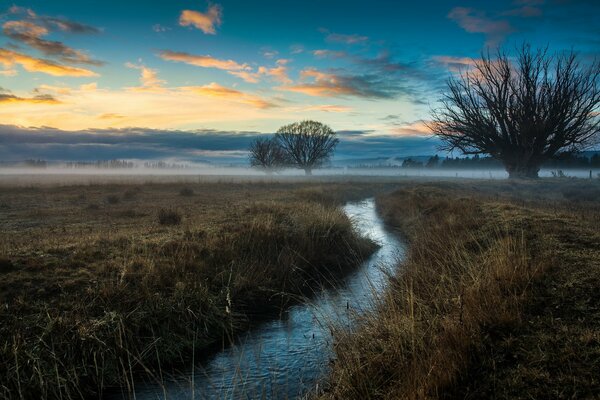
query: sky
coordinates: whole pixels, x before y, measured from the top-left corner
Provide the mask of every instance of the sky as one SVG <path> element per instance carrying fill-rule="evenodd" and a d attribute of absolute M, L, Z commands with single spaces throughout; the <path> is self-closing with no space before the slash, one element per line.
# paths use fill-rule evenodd
<path fill-rule="evenodd" d="M 535 47 L 548 46 L 553 53 L 574 49 L 585 62 L 600 56 L 600 0 L 425 1 L 409 2 L 374 0 L 369 2 L 349 0 L 260 1 L 230 0 L 177 0 L 158 2 L 113 0 L 0 2 L 0 160 L 11 161 L 27 158 L 66 160 L 126 158 L 199 160 L 244 158 L 249 141 L 262 134 L 271 134 L 284 124 L 305 119 L 321 120 L 339 133 L 341 141 L 337 157 L 388 157 L 436 153 L 438 144 L 424 125 L 443 92 L 446 78 L 467 69 L 481 52 L 500 47 L 510 50 L 526 41 Z"/>

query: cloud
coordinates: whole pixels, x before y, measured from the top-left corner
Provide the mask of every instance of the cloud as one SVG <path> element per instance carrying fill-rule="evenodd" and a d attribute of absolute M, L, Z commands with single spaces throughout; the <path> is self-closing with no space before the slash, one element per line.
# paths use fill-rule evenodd
<path fill-rule="evenodd" d="M 68 63 L 95 65 L 103 65 L 104 63 L 98 60 L 94 60 L 81 51 L 72 48 L 59 41 L 55 41 L 43 39 L 46 36 L 55 31 L 65 32 L 75 34 L 94 34 L 101 31 L 94 27 L 65 19 L 38 15 L 31 9 L 14 6 L 9 9 L 9 15 L 13 16 L 17 16 L 21 19 L 15 20 L 10 20 L 3 23 L 2 28 L 4 35 L 13 40 L 24 44 L 43 53 L 45 56 L 56 57 L 63 62 Z"/>
<path fill-rule="evenodd" d="M 514 16 L 523 18 L 540 17 L 543 13 L 542 9 L 537 7 L 529 6 L 524 6 L 512 9 L 511 9 L 504 12 L 500 15 L 509 16 Z"/>
<path fill-rule="evenodd" d="M 432 133 L 428 126 L 426 121 L 419 120 L 406 124 L 401 124 L 403 125 L 392 127 L 391 131 L 394 135 L 405 136 L 422 136 L 431 137 Z"/>
<path fill-rule="evenodd" d="M 247 131 L 209 130 L 170 130 L 139 128 L 105 129 L 89 129 L 65 132 L 61 130 L 44 127 L 38 128 L 27 128 L 8 125 L 0 125 L 0 159 L 7 161 L 18 161 L 32 158 L 37 159 L 67 161 L 71 160 L 132 159 L 144 160 L 161 159 L 196 162 L 231 162 L 247 165 L 247 150 L 252 140 L 266 135 L 257 132 Z M 439 141 L 421 136 L 379 136 L 370 131 L 353 131 L 343 130 L 338 132 L 340 140 L 334 160 L 403 157 L 407 156 L 436 154 Z M 121 116 L 115 115 L 116 120 Z"/>
<path fill-rule="evenodd" d="M 263 67 L 259 67 L 258 72 L 259 75 L 264 75 L 272 78 L 276 81 L 283 84 L 289 84 L 293 81 L 289 78 L 288 73 L 287 64 L 291 61 L 287 59 L 280 59 L 276 61 L 277 67 L 271 68 Z"/>
<path fill-rule="evenodd" d="M 279 54 L 279 52 L 275 50 L 270 50 L 266 49 L 268 50 L 264 50 L 262 54 L 265 58 L 271 59 L 275 57 Z"/>
<path fill-rule="evenodd" d="M 30 20 L 37 21 L 52 29 L 56 28 L 62 31 L 77 34 L 96 34 L 101 32 L 101 30 L 95 27 L 85 24 L 61 18 L 37 15 L 32 9 L 15 6 L 13 6 L 8 9 L 9 14 L 20 15 Z"/>
<path fill-rule="evenodd" d="M 325 49 L 319 49 L 312 52 L 315 57 L 320 58 L 344 58 L 349 56 L 347 52 L 343 51 L 337 51 Z"/>
<path fill-rule="evenodd" d="M 342 34 L 330 32 L 326 29 L 321 28 L 320 31 L 326 35 L 325 39 L 329 42 L 343 43 L 348 45 L 361 44 L 368 43 L 369 37 L 361 35 L 355 34 Z"/>
<path fill-rule="evenodd" d="M 141 87 L 137 87 L 129 88 L 131 90 L 159 91 L 165 89 L 162 87 L 165 81 L 158 78 L 158 74 L 156 70 L 145 66 L 140 64 L 135 64 L 128 62 L 124 65 L 129 68 L 140 70 L 141 74 L 140 79 Z"/>
<path fill-rule="evenodd" d="M 515 30 L 508 20 L 494 19 L 488 17 L 485 12 L 476 10 L 471 8 L 461 7 L 456 7 L 448 14 L 448 18 L 458 23 L 465 31 L 472 33 L 482 33 L 486 35 L 486 45 L 490 47 L 497 47 L 505 38 L 509 34 L 515 31 Z"/>
<path fill-rule="evenodd" d="M 257 96 L 246 93 L 233 89 L 222 86 L 214 82 L 210 83 L 210 84 L 202 86 L 194 86 L 182 87 L 181 90 L 186 91 L 204 96 L 218 98 L 250 105 L 257 108 L 264 109 L 276 107 L 274 103 L 265 100 Z"/>
<path fill-rule="evenodd" d="M 210 5 L 206 13 L 190 10 L 183 10 L 179 19 L 179 24 L 182 26 L 193 26 L 207 34 L 216 34 L 216 27 L 220 26 L 222 22 L 222 9 L 220 5 Z"/>
<path fill-rule="evenodd" d="M 44 127 L 38 128 L 27 128 L 0 124 L 0 159 L 5 160 L 17 161 L 33 158 L 68 161 L 74 160 L 129 159 L 151 160 L 156 159 L 173 159 L 185 161 L 220 161 L 228 162 L 236 160 L 246 164 L 247 150 L 251 141 L 262 134 L 255 132 L 223 131 L 209 129 L 188 131 L 139 128 L 105 129 L 89 129 L 65 132 L 61 130 Z M 100 116 L 107 119 L 119 119 L 123 117 L 117 114 L 107 115 Z"/>
<path fill-rule="evenodd" d="M 0 109 L 0 120 L 6 123 L 27 126 L 50 126 L 68 130 L 78 130 L 92 127 L 99 128 L 121 128 L 131 126 L 138 126 L 156 128 L 187 128 L 201 126 L 220 127 L 230 129 L 241 125 L 255 124 L 270 126 L 271 122 L 298 118 L 294 111 L 281 107 L 277 108 L 279 101 L 224 86 L 214 83 L 202 86 L 172 87 L 128 87 L 117 89 L 101 88 L 94 82 L 71 87 L 60 85 L 39 85 L 33 93 L 37 95 L 50 95 L 59 99 L 61 104 L 27 103 L 5 103 Z M 112 115 L 119 115 L 119 118 L 107 118 Z"/>
<path fill-rule="evenodd" d="M 458 73 L 470 70 L 475 66 L 476 62 L 474 59 L 467 57 L 441 56 L 433 56 L 432 59 L 435 63 L 440 64 L 448 68 L 448 70 L 454 73 Z"/>
<path fill-rule="evenodd" d="M 177 62 L 181 62 L 192 65 L 207 68 L 214 68 L 229 71 L 239 71 L 252 69 L 246 64 L 240 64 L 232 60 L 223 60 L 215 58 L 209 55 L 194 55 L 184 52 L 179 52 L 164 50 L 159 53 L 160 57 L 165 60 Z"/>
<path fill-rule="evenodd" d="M 325 105 L 315 105 L 306 107 L 302 110 L 307 111 L 318 111 L 323 112 L 344 113 L 352 111 L 353 111 L 353 108 L 348 106 L 335 105 L 331 105 L 327 104 Z"/>
<path fill-rule="evenodd" d="M 160 33 L 165 32 L 169 30 L 171 30 L 171 28 L 163 26 L 164 25 L 159 24 L 155 24 L 152 26 L 152 30 L 155 32 Z"/>
<path fill-rule="evenodd" d="M 99 76 L 95 72 L 82 68 L 64 65 L 51 61 L 32 57 L 19 52 L 0 48 L 0 64 L 3 64 L 5 68 L 10 68 L 16 64 L 20 65 L 26 70 L 30 72 L 39 72 L 54 76 L 88 77 Z"/>
<path fill-rule="evenodd" d="M 57 99 L 50 95 L 38 95 L 31 97 L 20 97 L 10 93 L 0 93 L 0 104 L 11 103 L 20 103 L 39 104 L 43 103 L 44 104 L 57 104 L 61 103 Z"/>
<path fill-rule="evenodd" d="M 292 85 L 281 86 L 277 89 L 300 93 L 311 96 L 328 97 L 344 97 L 351 96 L 369 98 L 378 98 L 382 99 L 395 97 L 401 90 L 393 81 L 377 75 L 361 75 L 341 74 L 333 72 L 325 72 L 312 68 L 308 68 L 301 71 L 300 76 L 303 83 Z"/>
<path fill-rule="evenodd" d="M 160 52 L 159 55 L 162 59 L 177 62 L 181 62 L 196 66 L 207 68 L 213 68 L 227 71 L 231 75 L 235 76 L 249 83 L 258 83 L 261 77 L 266 76 L 270 77 L 277 81 L 284 84 L 291 83 L 291 79 L 287 75 L 287 65 L 290 60 L 284 59 L 280 59 L 275 62 L 277 66 L 272 68 L 261 66 L 255 71 L 246 63 L 241 64 L 231 59 L 227 60 L 218 59 L 208 55 L 194 55 L 183 52 L 177 52 L 165 50 Z"/>
<path fill-rule="evenodd" d="M 38 50 L 47 56 L 57 57 L 62 61 L 68 63 L 96 65 L 104 65 L 101 61 L 91 59 L 90 57 L 80 51 L 67 46 L 61 42 L 42 39 L 42 37 L 47 35 L 49 31 L 45 26 L 39 25 L 33 22 L 23 20 L 21 21 L 8 21 L 3 24 L 3 33 L 8 37 L 12 39 L 26 44 L 32 48 Z"/>

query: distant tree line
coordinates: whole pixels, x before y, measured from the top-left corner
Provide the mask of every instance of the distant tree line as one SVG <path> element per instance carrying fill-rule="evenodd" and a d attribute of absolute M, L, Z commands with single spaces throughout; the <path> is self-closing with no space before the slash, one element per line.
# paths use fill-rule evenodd
<path fill-rule="evenodd" d="M 405 159 L 402 164 L 402 168 L 445 168 L 454 169 L 458 168 L 473 169 L 483 169 L 504 168 L 503 162 L 492 157 L 476 155 L 472 157 L 447 157 L 443 158 L 436 155 L 431 157 L 425 162 L 414 160 L 410 158 Z M 541 165 L 546 168 L 579 168 L 584 169 L 591 168 L 593 169 L 600 168 L 600 154 L 596 153 L 590 157 L 574 154 L 562 154 L 551 160 L 545 162 Z"/>
<path fill-rule="evenodd" d="M 67 168 L 122 168 L 134 168 L 135 164 L 131 161 L 112 159 L 114 160 L 83 161 L 67 162 L 66 165 Z"/>

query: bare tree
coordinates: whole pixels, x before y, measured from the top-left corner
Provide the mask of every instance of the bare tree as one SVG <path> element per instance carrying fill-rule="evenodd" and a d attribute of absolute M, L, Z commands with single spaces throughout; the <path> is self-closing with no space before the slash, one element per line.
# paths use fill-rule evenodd
<path fill-rule="evenodd" d="M 322 165 L 330 159 L 339 141 L 336 136 L 336 133 L 328 126 L 318 122 L 306 120 L 281 127 L 275 135 L 275 139 L 287 155 L 289 162 L 299 168 L 304 169 L 306 175 L 312 175 L 312 170 Z"/>
<path fill-rule="evenodd" d="M 506 53 L 499 50 L 495 58 L 483 54 L 480 60 L 474 60 L 474 69 L 448 80 L 448 92 L 443 96 L 441 109 L 433 111 L 433 122 L 428 126 L 445 144 L 443 148 L 447 150 L 460 150 L 466 154 L 488 154 L 502 161 L 510 177 L 536 178 L 543 162 L 561 153 L 578 151 L 592 144 L 600 129 L 600 119 L 597 114 L 600 103 L 600 65 L 596 62 L 586 68 L 582 66 L 573 52 L 560 55 L 549 55 L 546 49 L 532 51 L 529 45 L 524 45 L 518 50 L 514 63 Z"/>
<path fill-rule="evenodd" d="M 285 164 L 286 156 L 283 150 L 273 138 L 257 138 L 250 144 L 250 162 L 251 166 L 263 169 L 268 173 L 271 173 L 278 169 L 282 168 Z"/>

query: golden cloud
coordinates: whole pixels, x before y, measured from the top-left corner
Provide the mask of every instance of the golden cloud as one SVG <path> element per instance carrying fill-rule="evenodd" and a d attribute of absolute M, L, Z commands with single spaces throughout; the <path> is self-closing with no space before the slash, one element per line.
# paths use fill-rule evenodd
<path fill-rule="evenodd" d="M 149 68 L 143 65 L 139 65 L 128 62 L 124 65 L 129 68 L 136 69 L 140 70 L 141 74 L 140 79 L 141 87 L 136 87 L 128 88 L 129 90 L 146 91 L 159 91 L 164 90 L 163 85 L 165 81 L 158 78 L 158 74 L 155 69 Z"/>
<path fill-rule="evenodd" d="M 32 97 L 21 97 L 8 93 L 2 93 L 0 96 L 0 104 L 12 103 L 37 104 L 59 104 L 62 103 L 51 95 L 39 95 Z"/>
<path fill-rule="evenodd" d="M 216 27 L 221 25 L 222 11 L 221 7 L 218 5 L 210 5 L 206 13 L 190 10 L 183 10 L 179 19 L 179 24 L 182 26 L 193 26 L 207 34 L 216 34 Z"/>
<path fill-rule="evenodd" d="M 181 62 L 196 66 L 207 68 L 214 68 L 229 71 L 237 71 L 248 70 L 251 68 L 246 64 L 240 64 L 232 60 L 221 60 L 208 55 L 193 55 L 185 52 L 163 51 L 158 54 L 162 59 L 177 62 Z"/>
<path fill-rule="evenodd" d="M 250 105 L 257 108 L 263 109 L 277 107 L 274 103 L 265 100 L 257 96 L 242 92 L 235 89 L 225 87 L 214 82 L 203 86 L 194 86 L 182 87 L 181 90 L 204 96 L 218 98 Z"/>
<path fill-rule="evenodd" d="M 88 77 L 98 76 L 98 74 L 92 71 L 86 69 L 64 65 L 48 60 L 36 58 L 14 51 L 0 48 L 0 64 L 3 64 L 7 68 L 14 66 L 16 64 L 20 65 L 26 70 L 30 72 L 39 72 L 54 76 Z"/>

